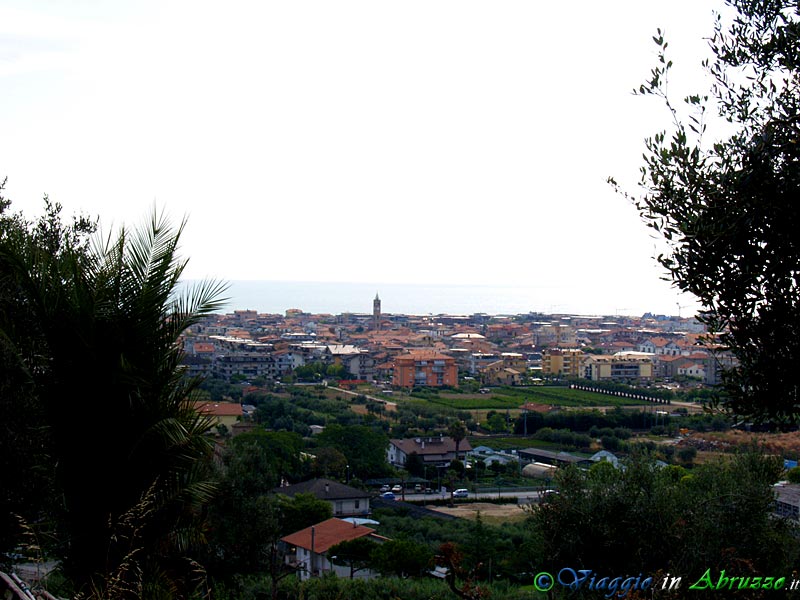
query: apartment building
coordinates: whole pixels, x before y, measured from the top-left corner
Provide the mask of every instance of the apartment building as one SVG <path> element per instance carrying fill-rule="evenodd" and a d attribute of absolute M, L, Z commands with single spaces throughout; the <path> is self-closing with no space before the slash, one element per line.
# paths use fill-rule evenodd
<path fill-rule="evenodd" d="M 333 362 L 333 364 L 342 365 L 357 379 L 372 380 L 376 377 L 375 361 L 370 355 L 369 351 L 352 345 L 340 345 L 328 345 L 326 348 L 326 359 Z"/>
<path fill-rule="evenodd" d="M 602 380 L 625 381 L 633 381 L 653 379 L 653 361 L 651 356 L 641 353 L 624 353 L 610 356 L 604 355 L 590 355 L 586 357 L 584 365 L 584 378 L 595 381 Z"/>
<path fill-rule="evenodd" d="M 272 378 L 277 376 L 275 363 L 272 357 L 273 345 L 261 343 L 250 340 L 219 336 L 212 336 L 208 338 L 213 342 L 217 350 L 214 358 L 213 369 L 214 374 L 229 380 L 233 375 L 242 375 L 248 378 L 262 376 Z"/>
<path fill-rule="evenodd" d="M 425 350 L 421 350 L 398 356 L 394 359 L 393 385 L 408 388 L 428 386 L 432 387 L 449 386 L 458 387 L 458 373 L 455 361 L 452 357 L 435 351 Z"/>
<path fill-rule="evenodd" d="M 551 349 L 545 349 L 542 353 L 542 374 L 549 376 L 562 376 L 570 378 L 577 378 L 583 376 L 583 369 L 584 353 L 579 349 L 569 349 L 553 348 Z"/>

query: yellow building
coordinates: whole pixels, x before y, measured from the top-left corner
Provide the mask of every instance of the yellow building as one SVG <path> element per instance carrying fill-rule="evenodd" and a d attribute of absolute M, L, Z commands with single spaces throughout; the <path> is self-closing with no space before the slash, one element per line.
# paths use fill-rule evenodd
<path fill-rule="evenodd" d="M 527 361 L 523 355 L 518 353 L 502 353 L 499 360 L 494 361 L 480 368 L 479 369 L 483 383 L 487 385 L 517 385 L 522 383 L 522 378 L 528 370 Z"/>
<path fill-rule="evenodd" d="M 551 349 L 545 349 L 542 353 L 542 374 L 552 376 L 563 376 L 571 378 L 583 377 L 583 371 L 584 353 L 579 349 L 567 349 L 553 348 Z"/>

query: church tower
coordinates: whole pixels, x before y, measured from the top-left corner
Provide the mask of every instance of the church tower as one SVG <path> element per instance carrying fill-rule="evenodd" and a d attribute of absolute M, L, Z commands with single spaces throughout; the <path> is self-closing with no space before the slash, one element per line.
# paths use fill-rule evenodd
<path fill-rule="evenodd" d="M 376 331 L 380 329 L 381 315 L 381 301 L 377 292 L 373 302 L 373 310 L 372 325 L 372 329 Z"/>

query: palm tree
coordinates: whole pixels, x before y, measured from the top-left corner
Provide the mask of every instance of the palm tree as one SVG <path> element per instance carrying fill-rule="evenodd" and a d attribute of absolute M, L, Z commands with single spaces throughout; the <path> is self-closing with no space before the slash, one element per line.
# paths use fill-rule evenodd
<path fill-rule="evenodd" d="M 61 226 L 56 205 L 40 223 L 12 239 L 0 240 L 0 265 L 18 299 L 14 309 L 32 314 L 39 329 L 27 333 L 41 340 L 42 356 L 27 363 L 27 371 L 44 408 L 57 466 L 57 478 L 63 498 L 64 565 L 79 588 L 102 587 L 97 578 L 124 570 L 146 580 L 148 566 L 160 561 L 159 577 L 169 572 L 171 557 L 180 556 L 202 538 L 198 517 L 213 488 L 203 466 L 213 447 L 203 434 L 210 424 L 193 409 L 192 394 L 197 383 L 182 377 L 180 335 L 200 318 L 220 307 L 224 286 L 210 281 L 182 290 L 179 280 L 186 263 L 176 253 L 185 221 L 175 228 L 161 215 L 153 214 L 146 226 L 132 232 L 123 228 L 115 238 L 89 246 L 87 232 Z M 0 329 L 6 330 L 13 315 L 5 314 Z"/>
<path fill-rule="evenodd" d="M 455 442 L 455 448 L 456 460 L 459 460 L 459 447 L 462 440 L 466 438 L 467 434 L 467 429 L 462 421 L 455 421 L 448 427 L 448 434 Z"/>

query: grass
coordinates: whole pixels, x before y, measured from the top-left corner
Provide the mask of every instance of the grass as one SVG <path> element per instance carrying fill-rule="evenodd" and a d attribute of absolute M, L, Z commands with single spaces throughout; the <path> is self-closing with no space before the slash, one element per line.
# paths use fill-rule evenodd
<path fill-rule="evenodd" d="M 532 387 L 518 388 L 504 387 L 501 393 L 506 396 L 517 398 L 523 403 L 528 402 L 561 406 L 587 407 L 602 406 L 628 406 L 651 405 L 652 403 L 640 400 L 636 400 L 598 393 L 572 389 L 564 387 L 534 386 Z"/>
<path fill-rule="evenodd" d="M 429 392 L 401 397 L 410 402 L 435 404 L 458 410 L 504 410 L 517 409 L 525 403 L 533 403 L 564 407 L 631 406 L 652 405 L 649 402 L 562 387 L 532 386 L 534 387 L 506 387 L 493 390 L 491 394 L 461 394 L 449 392 Z"/>

